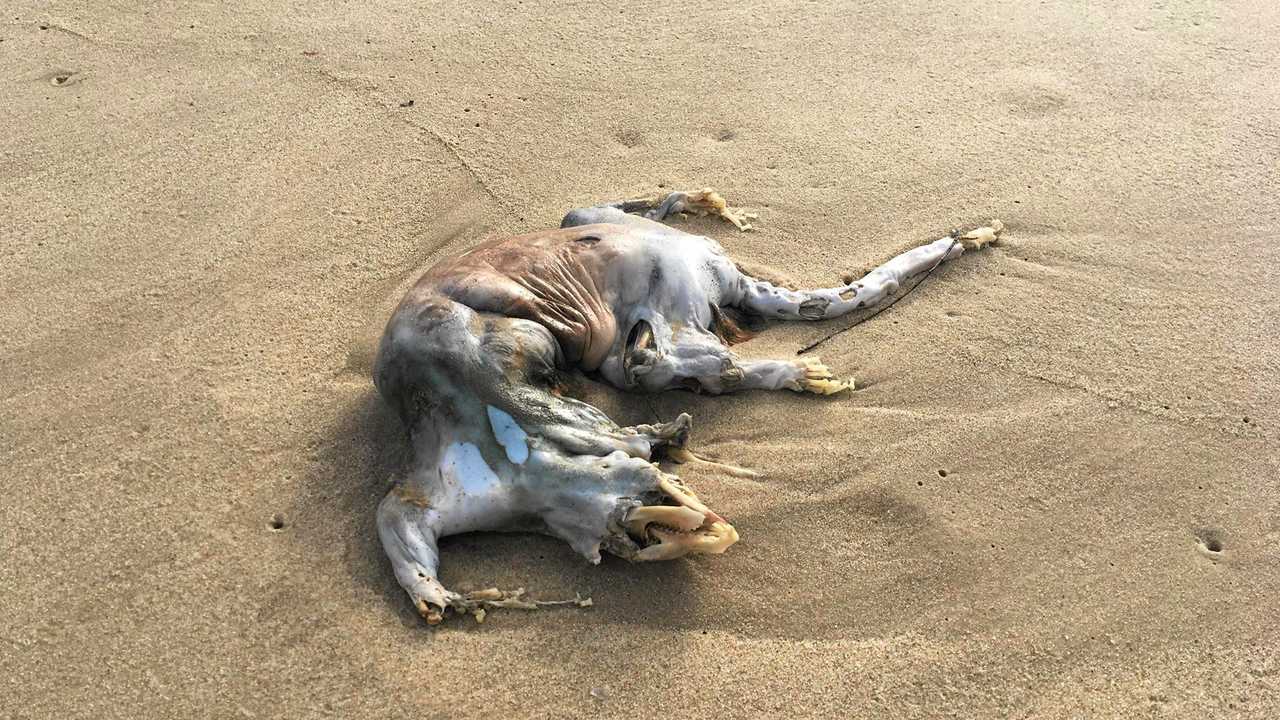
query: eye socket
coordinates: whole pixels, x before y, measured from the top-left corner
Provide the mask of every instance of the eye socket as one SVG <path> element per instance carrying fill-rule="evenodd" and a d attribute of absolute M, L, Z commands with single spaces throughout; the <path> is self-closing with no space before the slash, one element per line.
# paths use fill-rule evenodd
<path fill-rule="evenodd" d="M 652 325 L 643 319 L 636 322 L 632 327 L 629 333 L 626 345 L 628 354 L 637 350 L 650 348 L 653 344 L 653 336 Z"/>
<path fill-rule="evenodd" d="M 651 349 L 655 345 L 651 324 L 644 320 L 639 320 L 634 324 L 629 332 L 622 359 L 624 375 L 624 381 L 627 387 L 634 387 L 636 382 L 635 369 L 637 365 L 644 365 L 653 362 L 653 353 Z"/>

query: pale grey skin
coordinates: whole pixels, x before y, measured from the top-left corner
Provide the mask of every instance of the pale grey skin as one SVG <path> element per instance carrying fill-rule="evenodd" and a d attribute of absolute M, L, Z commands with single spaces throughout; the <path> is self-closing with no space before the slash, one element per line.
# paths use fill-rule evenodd
<path fill-rule="evenodd" d="M 714 240 L 661 224 L 670 213 L 707 208 L 706 193 L 675 193 L 658 203 L 623 202 L 570 211 L 559 230 L 485 246 L 427 274 L 395 312 L 382 339 L 373 377 L 381 394 L 400 414 L 410 433 L 414 458 L 408 474 L 378 507 L 378 531 L 398 580 L 430 623 L 439 622 L 446 607 L 462 613 L 496 605 L 528 606 L 517 598 L 495 592 L 465 595 L 446 590 L 438 579 L 438 539 L 470 531 L 535 531 L 561 538 L 590 562 L 599 563 L 602 549 L 632 560 L 663 560 L 693 552 L 720 553 L 738 538 L 735 530 L 653 461 L 661 451 L 681 452 L 689 436 L 689 415 L 655 426 L 619 427 L 596 407 L 556 393 L 556 373 L 574 367 L 598 374 L 617 388 L 651 392 L 686 386 L 712 394 L 749 389 L 783 389 L 829 394 L 850 388 L 815 360 L 740 360 L 715 332 L 718 309 L 727 307 L 777 320 L 824 320 L 879 302 L 910 277 L 994 240 L 999 227 L 960 238 L 948 237 L 899 255 L 855 282 L 826 289 L 791 291 L 743 274 Z M 584 331 L 566 334 L 563 326 L 510 300 L 528 288 L 537 296 L 578 297 L 594 308 Z M 491 272 L 494 262 L 523 263 L 526 245 L 531 258 L 551 257 L 556 262 Z M 563 272 L 556 258 L 570 258 L 571 272 Z"/>

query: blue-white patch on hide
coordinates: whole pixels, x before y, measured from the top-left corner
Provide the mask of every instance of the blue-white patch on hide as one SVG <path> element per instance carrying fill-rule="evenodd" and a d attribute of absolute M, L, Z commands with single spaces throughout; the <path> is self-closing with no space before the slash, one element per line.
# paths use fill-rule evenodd
<path fill-rule="evenodd" d="M 498 443 L 504 447 L 509 461 L 522 466 L 529 458 L 529 448 L 527 442 L 527 434 L 508 413 L 489 405 L 487 409 L 488 417 L 495 437 Z"/>
<path fill-rule="evenodd" d="M 471 496 L 481 496 L 492 493 L 502 482 L 484 460 L 479 449 L 473 443 L 462 443 L 454 442 L 447 447 L 440 463 L 441 471 L 443 476 L 456 482 L 464 494 Z"/>

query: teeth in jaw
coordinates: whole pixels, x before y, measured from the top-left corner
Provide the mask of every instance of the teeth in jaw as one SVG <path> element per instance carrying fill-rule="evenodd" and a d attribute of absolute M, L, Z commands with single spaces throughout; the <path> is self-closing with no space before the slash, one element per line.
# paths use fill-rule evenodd
<path fill-rule="evenodd" d="M 690 553 L 701 554 L 719 554 L 738 541 L 738 534 L 730 524 L 699 501 L 696 496 L 674 478 L 663 476 L 658 481 L 659 489 L 680 505 L 676 506 L 662 505 L 641 507 L 633 509 L 624 522 L 627 531 L 635 537 L 657 542 L 641 549 L 632 559 L 636 561 L 658 561 L 674 559 Z"/>
<path fill-rule="evenodd" d="M 699 554 L 721 554 L 738 540 L 737 532 L 732 526 L 722 522 L 715 522 L 710 529 L 691 534 L 651 526 L 648 530 L 660 543 L 643 548 L 634 559 L 638 561 L 658 561 L 674 559 L 690 553 Z"/>
<path fill-rule="evenodd" d="M 635 508 L 627 517 L 626 524 L 627 529 L 632 535 L 643 536 L 646 528 L 649 524 L 657 524 L 669 527 L 677 531 L 689 532 L 702 526 L 706 518 L 705 514 L 689 507 L 655 506 Z"/>
<path fill-rule="evenodd" d="M 682 545 L 675 543 L 664 542 L 653 545 L 651 545 L 640 550 L 633 559 L 639 562 L 672 560 L 687 554 L 688 549 Z"/>

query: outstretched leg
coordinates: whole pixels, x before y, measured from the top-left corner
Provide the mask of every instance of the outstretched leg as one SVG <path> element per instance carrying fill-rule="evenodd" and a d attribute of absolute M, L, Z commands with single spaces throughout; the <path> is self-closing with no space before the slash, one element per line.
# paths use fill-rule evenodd
<path fill-rule="evenodd" d="M 903 281 L 933 269 L 943 262 L 960 256 L 967 249 L 977 249 L 996 243 L 1003 226 L 997 219 L 991 226 L 978 228 L 963 235 L 943 238 L 899 255 L 873 270 L 861 279 L 843 286 L 814 290 L 796 291 L 780 288 L 768 282 L 744 275 L 736 293 L 726 292 L 724 304 L 754 312 L 769 318 L 788 320 L 820 320 L 838 317 L 854 310 L 872 306 L 895 293 Z"/>
<path fill-rule="evenodd" d="M 432 625 L 441 623 L 446 609 L 452 609 L 459 614 L 473 613 L 479 621 L 483 621 L 487 608 L 537 609 L 543 607 L 570 605 L 586 607 L 591 605 L 591 599 L 578 596 L 571 600 L 555 601 L 530 600 L 524 597 L 524 590 L 504 591 L 493 588 L 460 594 L 446 589 L 438 578 L 439 555 L 437 541 L 447 523 L 441 512 L 432 508 L 431 500 L 412 485 L 399 485 L 392 489 L 379 505 L 377 517 L 378 532 L 398 582 L 409 594 L 418 612 Z"/>
<path fill-rule="evenodd" d="M 752 229 L 749 221 L 756 218 L 754 214 L 730 208 L 722 196 L 712 189 L 708 188 L 699 191 L 675 191 L 659 196 L 612 202 L 571 211 L 562 219 L 561 228 L 595 223 L 646 224 L 645 220 L 660 223 L 673 215 L 691 213 L 701 216 L 716 215 L 744 231 Z"/>

